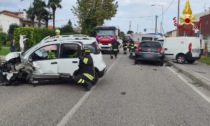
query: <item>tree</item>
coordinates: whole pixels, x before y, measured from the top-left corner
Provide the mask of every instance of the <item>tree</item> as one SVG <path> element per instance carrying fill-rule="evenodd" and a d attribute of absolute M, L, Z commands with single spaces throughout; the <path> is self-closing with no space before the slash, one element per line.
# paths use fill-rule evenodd
<path fill-rule="evenodd" d="M 124 32 L 120 32 L 119 36 L 120 36 L 121 39 L 125 38 L 125 33 Z"/>
<path fill-rule="evenodd" d="M 127 33 L 128 34 L 132 34 L 134 32 L 129 30 Z"/>
<path fill-rule="evenodd" d="M 61 4 L 60 4 L 62 0 L 49 0 L 48 2 L 48 6 L 52 8 L 53 16 L 53 27 L 55 30 L 55 12 L 57 8 L 62 8 Z"/>
<path fill-rule="evenodd" d="M 81 26 L 82 30 L 81 32 L 85 34 L 91 35 L 91 34 L 96 26 L 102 25 L 104 22 L 104 20 L 110 20 L 116 14 L 118 6 L 118 2 L 115 2 L 115 0 L 77 0 L 76 6 L 72 6 L 74 7 L 71 9 L 74 14 L 78 17 L 80 26 Z"/>
<path fill-rule="evenodd" d="M 34 26 L 35 12 L 34 7 L 30 6 L 28 10 L 26 11 L 27 15 L 27 17 L 31 20 L 32 24 L 32 26 Z"/>
<path fill-rule="evenodd" d="M 19 25 L 17 24 L 12 24 L 9 26 L 7 39 L 10 40 L 11 40 L 14 35 L 14 33 L 15 29 L 19 27 Z"/>
<path fill-rule="evenodd" d="M 45 9 L 46 5 L 44 1 L 40 0 L 34 0 L 33 4 L 34 8 L 35 15 L 37 16 L 38 24 L 39 27 L 41 27 L 41 21 L 43 17 L 44 12 L 48 11 Z"/>
<path fill-rule="evenodd" d="M 73 31 L 72 23 L 69 19 L 68 23 L 60 28 L 61 33 L 64 34 L 72 33 Z"/>
<path fill-rule="evenodd" d="M 1 25 L 0 26 L 0 33 L 3 32 L 3 29 Z"/>
<path fill-rule="evenodd" d="M 42 17 L 44 21 L 45 19 L 46 27 L 47 29 L 48 27 L 48 23 L 51 18 L 52 20 L 50 13 L 50 12 L 45 9 L 44 9 L 42 13 Z"/>

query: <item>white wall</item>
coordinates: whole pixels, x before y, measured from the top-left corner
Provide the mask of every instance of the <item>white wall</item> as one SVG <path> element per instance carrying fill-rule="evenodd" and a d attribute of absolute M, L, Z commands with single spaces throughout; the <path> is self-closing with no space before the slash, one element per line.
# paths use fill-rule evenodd
<path fill-rule="evenodd" d="M 11 17 L 3 14 L 0 14 L 0 24 L 3 30 L 3 32 L 6 32 L 7 34 L 10 25 L 13 24 L 17 23 L 15 24 L 20 25 L 20 22 L 18 18 Z"/>

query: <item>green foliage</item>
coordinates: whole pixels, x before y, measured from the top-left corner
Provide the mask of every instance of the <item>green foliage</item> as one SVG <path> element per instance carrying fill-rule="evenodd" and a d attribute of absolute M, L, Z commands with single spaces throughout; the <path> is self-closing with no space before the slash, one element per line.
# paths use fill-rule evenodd
<path fill-rule="evenodd" d="M 68 23 L 60 28 L 61 34 L 72 33 L 73 31 L 73 29 L 71 21 L 69 19 Z"/>
<path fill-rule="evenodd" d="M 41 28 L 27 27 L 21 27 L 16 29 L 15 30 L 14 35 L 16 42 L 16 48 L 19 52 L 19 49 L 20 51 L 19 44 L 20 35 L 26 35 L 27 40 L 26 41 L 26 49 L 27 49 L 33 46 L 37 43 L 41 41 L 44 38 L 48 36 L 54 36 L 55 34 L 53 30 L 49 30 L 45 28 Z"/>
<path fill-rule="evenodd" d="M 134 32 L 129 30 L 127 33 L 128 34 L 132 34 Z"/>
<path fill-rule="evenodd" d="M 3 30 L 3 29 L 1 25 L 0 26 L 0 34 Z"/>
<path fill-rule="evenodd" d="M 34 11 L 36 16 L 39 23 L 38 24 L 39 27 L 41 27 L 41 20 L 44 16 L 44 14 L 43 13 L 47 11 L 45 8 L 47 6 L 45 2 L 41 0 L 34 0 L 33 4 L 34 8 Z"/>
<path fill-rule="evenodd" d="M 19 27 L 17 24 L 12 24 L 9 26 L 8 33 L 7 40 L 12 40 L 12 38 L 14 34 L 14 30 Z"/>
<path fill-rule="evenodd" d="M 124 32 L 120 32 L 119 36 L 120 36 L 121 39 L 125 38 L 125 36 Z"/>
<path fill-rule="evenodd" d="M 101 25 L 103 25 L 105 19 L 106 20 L 110 20 L 116 14 L 118 6 L 118 2 L 115 2 L 115 0 L 77 0 L 76 7 L 74 5 L 72 9 L 71 9 L 74 14 L 78 17 L 80 26 L 81 26 L 82 30 L 81 32 L 84 34 L 91 35 L 92 35 L 95 27 Z"/>
<path fill-rule="evenodd" d="M 62 8 L 61 4 L 62 0 L 48 0 L 48 8 L 49 6 L 52 10 L 53 14 L 53 28 L 55 28 L 55 12 L 57 8 Z"/>
<path fill-rule="evenodd" d="M 205 63 L 209 65 L 210 65 L 210 56 L 206 57 L 208 56 L 202 56 L 201 59 L 199 59 L 200 62 Z"/>
<path fill-rule="evenodd" d="M 2 32 L 0 32 L 0 49 L 3 47 L 1 46 L 6 44 L 6 42 L 7 34 Z"/>
<path fill-rule="evenodd" d="M 4 55 L 4 56 L 8 54 L 10 51 L 10 47 L 2 47 L 2 49 L 0 51 L 0 55 Z"/>

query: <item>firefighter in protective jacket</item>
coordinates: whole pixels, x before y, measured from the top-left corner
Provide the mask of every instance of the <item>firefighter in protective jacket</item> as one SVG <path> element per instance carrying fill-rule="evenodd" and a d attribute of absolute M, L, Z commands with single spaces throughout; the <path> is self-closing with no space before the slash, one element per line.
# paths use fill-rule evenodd
<path fill-rule="evenodd" d="M 79 68 L 77 73 L 75 77 L 73 77 L 73 79 L 76 83 L 81 84 L 82 84 L 86 91 L 89 91 L 91 89 L 92 85 L 91 83 L 94 79 L 95 72 L 94 69 L 94 65 L 93 60 L 90 54 L 90 50 L 88 49 L 84 49 L 83 51 L 83 55 L 79 57 L 80 61 L 79 64 Z"/>
<path fill-rule="evenodd" d="M 122 43 L 123 47 L 123 52 L 124 50 L 123 54 L 127 54 L 128 42 L 126 38 L 123 39 L 123 45 Z"/>
<path fill-rule="evenodd" d="M 114 39 L 111 44 L 111 53 L 110 58 L 113 59 L 113 53 L 116 59 L 117 57 L 117 56 L 119 49 L 120 43 L 115 39 Z"/>

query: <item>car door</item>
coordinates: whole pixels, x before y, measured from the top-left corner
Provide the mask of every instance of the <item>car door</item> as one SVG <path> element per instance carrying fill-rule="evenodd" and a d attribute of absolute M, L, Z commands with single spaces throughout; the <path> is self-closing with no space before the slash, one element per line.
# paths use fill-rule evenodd
<path fill-rule="evenodd" d="M 60 52 L 60 58 L 58 63 L 59 69 L 58 68 L 58 73 L 62 73 L 69 74 L 72 76 L 74 73 L 79 67 L 78 68 L 79 62 L 79 57 L 81 54 L 82 45 L 78 43 L 63 43 L 62 45 L 61 43 Z"/>
<path fill-rule="evenodd" d="M 37 75 L 41 75 L 39 76 L 46 75 L 58 75 L 58 60 L 59 48 L 59 44 L 49 44 L 51 45 L 46 45 L 41 47 L 33 52 L 31 55 L 32 61 L 33 61 L 33 65 L 35 68 L 35 72 L 33 72 Z"/>

